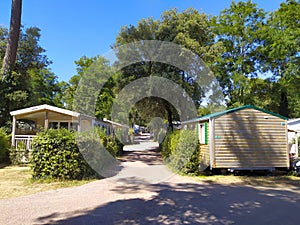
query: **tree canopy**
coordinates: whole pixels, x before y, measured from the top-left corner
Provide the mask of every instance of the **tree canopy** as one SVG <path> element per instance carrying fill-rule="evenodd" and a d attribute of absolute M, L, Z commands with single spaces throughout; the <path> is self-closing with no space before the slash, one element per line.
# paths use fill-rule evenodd
<path fill-rule="evenodd" d="M 266 12 L 251 1 L 233 1 L 229 7 L 221 11 L 219 15 L 213 17 L 192 8 L 181 11 L 171 9 L 162 13 L 160 19 L 146 18 L 142 19 L 135 25 L 127 25 L 121 28 L 119 33 L 116 37 L 113 47 L 118 48 L 124 45 L 145 40 L 154 40 L 170 42 L 181 46 L 191 51 L 201 58 L 214 74 L 219 82 L 226 101 L 225 106 L 229 108 L 249 104 L 255 105 L 288 117 L 300 117 L 300 93 L 298 87 L 300 79 L 300 0 L 287 0 L 281 4 L 279 8 L 271 12 Z M 198 110 L 199 114 L 204 115 L 214 110 L 211 104 L 205 105 L 205 90 L 198 85 L 194 75 L 176 66 L 157 61 L 142 60 L 123 67 L 118 71 L 113 71 L 111 63 L 101 56 L 89 57 L 84 56 L 74 62 L 78 73 L 68 81 L 58 82 L 58 78 L 51 70 L 51 61 L 40 44 L 41 30 L 36 27 L 25 28 L 21 26 L 14 66 L 0 83 L 0 127 L 10 121 L 9 112 L 22 107 L 35 105 L 44 103 L 72 109 L 80 81 L 89 70 L 90 66 L 96 63 L 101 77 L 109 77 L 99 93 L 95 90 L 97 102 L 95 106 L 95 115 L 100 118 L 110 118 L 113 105 L 119 94 L 125 87 L 134 81 L 142 78 L 159 76 L 175 83 L 174 88 L 183 89 Z M 127 116 L 131 123 L 145 123 L 150 122 L 151 118 L 160 117 L 166 120 L 172 127 L 172 122 L 179 119 L 180 112 L 169 102 L 157 96 L 148 96 L 135 103 Z M 3 63 L 9 41 L 9 31 L 6 27 L 0 26 L 0 59 Z M 125 55 L 143 54 L 143 51 L 129 49 L 115 53 L 119 60 Z M 102 83 L 95 74 L 94 80 L 96 85 Z M 133 96 L 127 96 L 129 100 Z"/>

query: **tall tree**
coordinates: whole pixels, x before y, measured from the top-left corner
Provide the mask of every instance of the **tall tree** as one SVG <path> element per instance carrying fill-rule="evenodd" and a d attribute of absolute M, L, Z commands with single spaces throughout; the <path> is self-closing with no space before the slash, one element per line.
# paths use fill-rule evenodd
<path fill-rule="evenodd" d="M 219 57 L 222 46 L 218 43 L 214 43 L 214 35 L 211 30 L 209 24 L 209 18 L 205 15 L 193 9 L 188 9 L 182 12 L 178 12 L 175 8 L 163 13 L 160 20 L 154 20 L 151 18 L 140 20 L 136 26 L 131 25 L 123 27 L 116 39 L 115 48 L 135 41 L 148 40 L 156 40 L 172 42 L 182 46 L 192 51 L 203 59 L 207 64 L 212 65 L 214 60 Z M 185 90 L 187 94 L 191 97 L 197 107 L 200 105 L 203 97 L 203 92 L 196 83 L 196 78 L 179 68 L 159 62 L 147 61 L 141 61 L 122 69 L 120 76 L 117 82 L 118 90 L 120 90 L 132 81 L 141 77 L 158 76 L 166 78 L 176 83 Z M 177 118 L 178 112 L 174 112 L 174 107 L 168 102 L 163 99 L 157 98 L 149 98 L 142 101 L 137 105 L 144 105 L 145 111 L 151 111 L 151 109 L 159 110 L 158 114 L 165 112 L 164 116 L 169 122 L 169 126 L 172 127 L 172 121 Z M 130 55 L 129 51 L 126 55 Z M 151 108 L 151 105 L 156 106 Z M 150 107 L 147 110 L 145 107 Z"/>
<path fill-rule="evenodd" d="M 271 13 L 266 25 L 262 31 L 262 34 L 265 40 L 264 45 L 263 54 L 265 55 L 264 66 L 265 70 L 270 72 L 272 75 L 272 81 L 277 83 L 278 93 L 279 93 L 278 100 L 279 104 L 278 112 L 283 115 L 288 117 L 291 116 L 300 116 L 299 110 L 300 106 L 299 102 L 300 94 L 299 89 L 297 88 L 300 78 L 300 74 L 299 70 L 300 66 L 300 0 L 288 0 L 281 4 L 279 9 Z"/>
<path fill-rule="evenodd" d="M 260 36 L 260 30 L 264 27 L 266 14 L 263 10 L 258 8 L 256 4 L 249 0 L 245 2 L 241 1 L 237 2 L 232 2 L 229 8 L 224 9 L 219 16 L 213 18 L 212 24 L 214 31 L 217 35 L 217 41 L 223 43 L 225 50 L 222 54 L 221 60 L 216 61 L 216 71 L 224 92 L 228 99 L 228 106 L 237 106 L 249 103 L 249 96 L 251 95 L 249 87 L 250 78 L 255 77 L 260 73 L 260 49 L 264 40 Z"/>
<path fill-rule="evenodd" d="M 22 1 L 23 0 L 12 0 L 11 14 L 10 27 L 8 42 L 7 44 L 5 56 L 3 61 L 2 70 L 3 76 L 3 80 L 5 76 L 14 65 L 16 59 L 19 40 L 20 31 L 21 23 L 22 2 Z"/>
<path fill-rule="evenodd" d="M 87 113 L 93 113 L 97 118 L 101 119 L 106 118 L 110 119 L 110 114 L 113 102 L 115 95 L 115 85 L 112 72 L 108 62 L 105 58 L 98 56 L 94 57 L 90 57 L 82 56 L 79 60 L 75 61 L 76 66 L 77 74 L 71 77 L 64 89 L 63 96 L 63 102 L 66 108 L 82 111 L 82 107 L 85 107 L 89 104 L 86 104 L 84 96 L 85 94 L 89 95 L 88 99 L 91 99 L 91 95 L 95 92 L 95 102 L 91 102 L 95 108 L 95 112 L 91 112 L 88 108 Z M 99 90 L 102 84 L 101 79 L 103 74 L 110 77 L 103 87 Z M 86 85 L 86 82 L 91 82 L 91 85 Z M 92 70 L 97 72 L 89 72 L 92 66 Z M 82 96 L 78 96 L 78 92 L 82 94 Z M 76 102 L 74 102 L 74 98 L 76 98 Z"/>
<path fill-rule="evenodd" d="M 60 101 L 56 96 L 57 82 L 56 77 L 47 66 L 51 63 L 45 54 L 45 50 L 39 45 L 40 33 L 40 29 L 36 27 L 31 27 L 26 29 L 22 29 L 20 35 L 20 42 L 18 46 L 17 59 L 12 69 L 6 74 L 5 79 L 0 81 L 0 94 L 1 98 L 0 105 L 0 126 L 5 125 L 10 119 L 9 112 L 16 109 L 37 104 L 44 103 L 58 104 Z M 3 59 L 5 54 L 6 48 L 8 41 L 8 32 L 6 28 L 0 26 L 0 59 Z M 41 92 L 45 90 L 45 95 Z M 48 87 L 44 89 L 41 87 Z"/>

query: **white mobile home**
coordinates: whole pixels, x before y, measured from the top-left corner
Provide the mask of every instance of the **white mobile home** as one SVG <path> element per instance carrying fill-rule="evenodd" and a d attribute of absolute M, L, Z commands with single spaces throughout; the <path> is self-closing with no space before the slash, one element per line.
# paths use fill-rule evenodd
<path fill-rule="evenodd" d="M 11 116 L 13 117 L 12 130 L 12 146 L 17 146 L 18 142 L 22 142 L 26 144 L 28 150 L 30 149 L 31 143 L 32 138 L 40 131 L 45 129 L 54 128 L 65 128 L 69 130 L 80 131 L 84 131 L 90 129 L 91 127 L 98 126 L 105 127 L 108 133 L 112 132 L 113 126 L 121 125 L 116 123 L 112 124 L 108 121 L 101 121 L 96 118 L 73 111 L 45 104 L 42 105 L 26 108 L 10 112 Z"/>

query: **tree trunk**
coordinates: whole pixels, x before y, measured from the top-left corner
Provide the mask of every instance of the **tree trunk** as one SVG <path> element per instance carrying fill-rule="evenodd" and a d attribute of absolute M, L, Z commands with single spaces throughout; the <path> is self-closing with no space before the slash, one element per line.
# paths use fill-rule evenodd
<path fill-rule="evenodd" d="M 164 106 L 166 107 L 166 110 L 168 114 L 168 119 L 169 127 L 171 130 L 172 132 L 174 128 L 173 126 L 172 111 L 168 105 Z"/>
<path fill-rule="evenodd" d="M 279 114 L 286 117 L 289 117 L 289 104 L 287 96 L 287 92 L 284 90 L 281 91 L 281 96 L 279 108 Z"/>
<path fill-rule="evenodd" d="M 22 0 L 12 0 L 11 14 L 10 27 L 9 36 L 5 54 L 2 67 L 3 77 L 4 78 L 8 71 L 11 70 L 15 63 L 16 59 L 17 51 L 19 40 L 21 22 L 22 2 Z"/>

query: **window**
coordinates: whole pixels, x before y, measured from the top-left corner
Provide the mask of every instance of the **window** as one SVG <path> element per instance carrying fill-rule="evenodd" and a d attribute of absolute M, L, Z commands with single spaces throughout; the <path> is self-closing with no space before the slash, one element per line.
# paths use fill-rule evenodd
<path fill-rule="evenodd" d="M 49 128 L 56 129 L 58 128 L 58 122 L 49 122 Z"/>
<path fill-rule="evenodd" d="M 60 122 L 60 126 L 58 127 L 68 129 L 68 124 L 70 123 L 66 122 Z"/>
<path fill-rule="evenodd" d="M 77 131 L 78 125 L 78 123 L 74 123 L 70 122 L 72 123 L 66 121 L 66 122 L 51 121 L 50 123 L 49 121 L 49 128 L 56 129 L 62 128 L 69 129 L 75 131 Z"/>
<path fill-rule="evenodd" d="M 74 131 L 78 131 L 78 123 L 76 122 L 71 122 L 70 125 L 70 130 Z"/>

